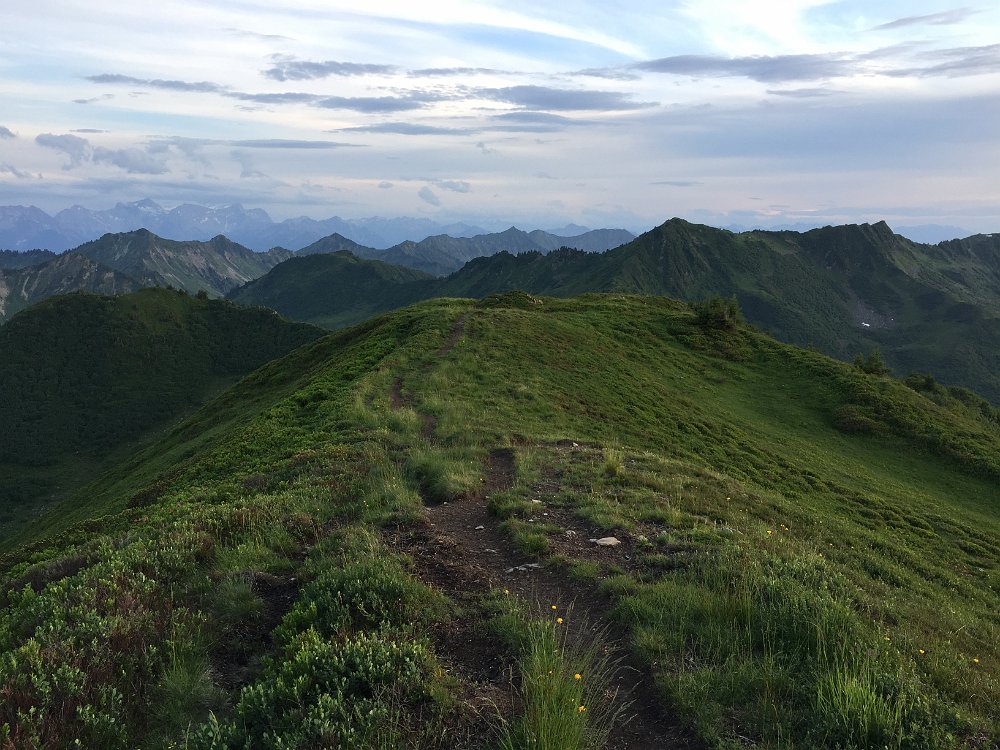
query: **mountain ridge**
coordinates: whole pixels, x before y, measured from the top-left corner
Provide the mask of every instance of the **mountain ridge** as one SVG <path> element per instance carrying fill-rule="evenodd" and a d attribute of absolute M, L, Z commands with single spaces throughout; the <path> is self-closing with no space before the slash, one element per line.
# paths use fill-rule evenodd
<path fill-rule="evenodd" d="M 921 245 L 894 234 L 885 222 L 814 229 L 804 233 L 756 231 L 738 234 L 675 218 L 623 245 L 602 253 L 561 250 L 515 254 L 506 251 L 474 259 L 455 272 L 434 282 L 387 284 L 382 293 L 393 302 L 382 310 L 436 296 L 477 297 L 514 290 L 564 297 L 590 292 L 619 292 L 664 295 L 694 302 L 712 295 L 736 296 L 748 320 L 790 343 L 816 346 L 831 355 L 845 360 L 880 347 L 892 367 L 907 371 L 931 372 L 944 382 L 974 388 L 998 404 L 1000 398 L 1000 285 L 1000 239 L 984 234 L 937 246 Z M 332 296 L 321 319 L 354 322 L 361 320 Z M 295 296 L 291 277 L 283 279 L 284 294 Z M 273 297 L 268 301 L 281 311 L 289 302 Z M 241 294 L 241 301 L 253 303 L 252 294 Z"/>

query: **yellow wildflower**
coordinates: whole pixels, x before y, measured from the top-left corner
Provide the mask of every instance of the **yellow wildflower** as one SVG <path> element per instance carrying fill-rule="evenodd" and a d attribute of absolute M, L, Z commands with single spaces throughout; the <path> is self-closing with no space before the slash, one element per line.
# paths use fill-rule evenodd
<path fill-rule="evenodd" d="M 579 680 L 582 678 L 581 674 L 577 673 L 575 674 L 574 675 L 574 679 Z M 974 659 L 975 662 L 978 663 L 978 659 Z"/>

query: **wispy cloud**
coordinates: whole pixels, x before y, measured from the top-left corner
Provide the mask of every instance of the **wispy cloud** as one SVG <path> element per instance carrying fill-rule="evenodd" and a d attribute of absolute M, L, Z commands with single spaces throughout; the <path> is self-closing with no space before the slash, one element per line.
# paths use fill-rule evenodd
<path fill-rule="evenodd" d="M 359 144 L 353 144 L 333 141 L 315 140 L 271 139 L 259 139 L 257 140 L 248 140 L 228 141 L 229 145 L 245 148 L 270 149 L 330 149 L 359 147 Z"/>
<path fill-rule="evenodd" d="M 442 126 L 436 126 L 420 123 L 394 122 L 385 122 L 339 129 L 331 132 L 352 132 L 407 135 L 468 135 L 478 132 L 478 129 L 470 128 L 458 128 Z"/>
<path fill-rule="evenodd" d="M 934 25 L 951 25 L 960 23 L 980 11 L 968 7 L 964 7 L 943 12 L 931 14 L 905 17 L 873 27 L 873 30 L 887 30 L 925 24 Z"/>
<path fill-rule="evenodd" d="M 423 201 L 431 205 L 436 207 L 441 205 L 441 202 L 439 198 L 429 186 L 423 186 L 417 193 L 418 197 Z"/>
<path fill-rule="evenodd" d="M 341 109 L 367 113 L 390 113 L 420 109 L 425 107 L 425 103 L 411 98 L 395 97 L 350 97 L 332 96 L 319 99 L 314 102 L 315 106 L 327 109 Z"/>
<path fill-rule="evenodd" d="M 9 174 L 19 179 L 40 179 L 41 175 L 34 175 L 19 169 L 8 163 L 0 163 L 0 174 Z"/>
<path fill-rule="evenodd" d="M 831 96 L 839 92 L 829 88 L 798 88 L 796 89 L 768 89 L 767 93 L 773 95 L 791 98 L 797 98 L 801 99 L 823 97 Z"/>
<path fill-rule="evenodd" d="M 469 67 L 452 67 L 450 68 L 426 68 L 409 71 L 408 75 L 412 77 L 444 77 L 459 76 L 482 75 L 500 75 L 513 76 L 522 74 L 515 71 L 510 71 L 487 68 Z"/>
<path fill-rule="evenodd" d="M 955 48 L 926 53 L 921 57 L 930 63 L 891 71 L 889 75 L 900 77 L 927 77 L 938 76 L 955 77 L 979 75 L 1000 72 L 1000 43 L 986 46 Z"/>
<path fill-rule="evenodd" d="M 435 180 L 434 184 L 440 188 L 454 192 L 463 193 L 468 193 L 472 189 L 469 182 L 457 180 Z"/>
<path fill-rule="evenodd" d="M 277 42 L 294 41 L 291 37 L 277 34 L 264 34 L 232 27 L 229 27 L 223 30 L 235 37 L 250 39 L 267 42 Z"/>
<path fill-rule="evenodd" d="M 633 65 L 633 69 L 648 72 L 689 76 L 744 77 L 764 83 L 775 83 L 791 81 L 812 81 L 852 75 L 858 71 L 858 62 L 854 56 L 840 53 L 825 53 L 770 56 L 758 56 L 730 58 L 706 55 L 680 55 L 641 62 Z"/>
<path fill-rule="evenodd" d="M 565 89 L 531 85 L 521 85 L 501 88 L 484 88 L 476 89 L 472 92 L 475 97 L 502 102 L 531 109 L 566 111 L 614 111 L 638 109 L 655 106 L 653 102 L 639 102 L 633 101 L 630 94 L 612 91 L 598 91 L 583 89 Z"/>
<path fill-rule="evenodd" d="M 397 73 L 398 67 L 391 65 L 330 61 L 319 62 L 296 60 L 283 60 L 263 71 L 263 75 L 278 81 L 319 79 L 335 76 L 345 77 Z"/>
<path fill-rule="evenodd" d="M 119 74 L 100 74 L 96 75 L 85 76 L 85 79 L 97 84 L 121 84 L 133 86 L 140 86 L 157 89 L 173 91 L 208 93 L 228 93 L 228 88 L 217 83 L 205 81 L 196 82 L 162 79 L 145 79 Z"/>
<path fill-rule="evenodd" d="M 697 186 L 703 183 L 699 181 L 681 180 L 663 180 L 661 181 L 654 181 L 649 183 L 650 185 L 663 186 L 679 187 L 683 188 Z"/>
<path fill-rule="evenodd" d="M 91 151 L 90 143 L 85 139 L 69 134 L 56 135 L 56 134 L 45 133 L 36 136 L 35 141 L 38 145 L 62 152 L 69 157 L 70 161 L 63 169 L 68 169 L 79 166 L 90 157 Z"/>
<path fill-rule="evenodd" d="M 169 171 L 164 163 L 156 159 L 147 152 L 136 148 L 122 149 L 110 149 L 102 147 L 98 147 L 93 150 L 92 160 L 96 163 L 107 163 L 118 167 L 131 174 L 147 174 L 151 175 L 164 174 Z"/>

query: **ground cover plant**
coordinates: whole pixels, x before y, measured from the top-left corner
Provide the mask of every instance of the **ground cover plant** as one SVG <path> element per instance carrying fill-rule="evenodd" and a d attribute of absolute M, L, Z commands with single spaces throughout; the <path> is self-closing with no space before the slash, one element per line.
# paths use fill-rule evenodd
<path fill-rule="evenodd" d="M 150 447 L 101 477 L 59 512 L 22 531 L 0 559 L 0 747 L 202 747 L 803 747 L 988 747 L 999 740 L 996 707 L 1000 693 L 1000 554 L 996 548 L 1000 435 L 993 415 L 966 396 L 903 383 L 776 342 L 742 324 L 727 304 L 697 308 L 667 299 L 596 295 L 565 301 L 511 293 L 479 301 L 430 301 L 314 342 L 255 372 Z M 566 635 L 579 618 L 606 635 L 595 652 Z"/>

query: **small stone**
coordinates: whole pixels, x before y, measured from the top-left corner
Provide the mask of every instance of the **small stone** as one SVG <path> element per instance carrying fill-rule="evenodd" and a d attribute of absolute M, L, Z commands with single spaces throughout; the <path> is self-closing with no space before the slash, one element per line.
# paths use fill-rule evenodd
<path fill-rule="evenodd" d="M 595 539 L 590 539 L 591 542 L 604 547 L 612 547 L 620 545 L 621 541 L 617 538 L 612 536 Z"/>
<path fill-rule="evenodd" d="M 485 528 L 485 526 L 483 525 L 479 525 L 475 527 L 475 530 L 484 530 Z"/>
<path fill-rule="evenodd" d="M 541 500 L 537 499 L 533 499 L 530 501 L 534 504 L 541 504 L 542 502 Z"/>
<path fill-rule="evenodd" d="M 573 537 L 577 536 L 577 532 L 571 529 L 569 529 L 564 532 L 565 536 L 569 537 Z"/>
<path fill-rule="evenodd" d="M 650 540 L 644 535 L 640 534 L 636 538 L 638 542 L 642 543 L 646 543 Z"/>

